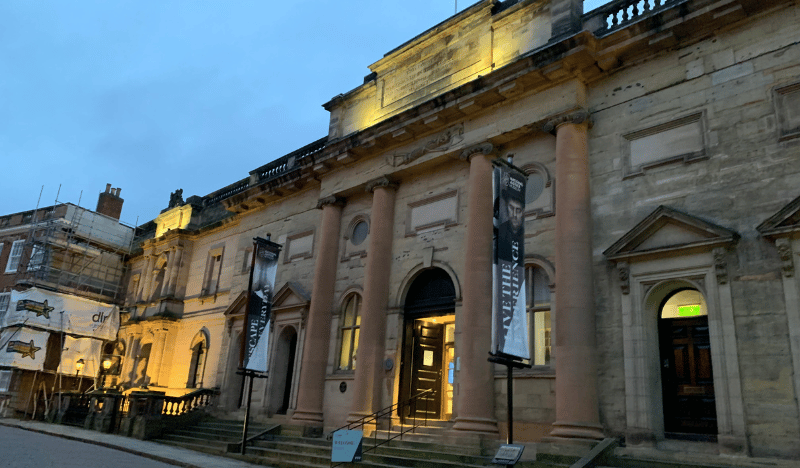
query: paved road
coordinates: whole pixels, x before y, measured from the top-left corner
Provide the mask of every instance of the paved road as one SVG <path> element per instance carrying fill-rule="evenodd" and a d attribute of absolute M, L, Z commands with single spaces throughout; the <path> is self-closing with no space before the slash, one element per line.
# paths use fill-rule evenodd
<path fill-rule="evenodd" d="M 120 468 L 124 467 L 151 468 L 175 468 L 175 466 L 139 456 L 134 454 L 79 441 L 70 440 L 54 436 L 11 427 L 0 426 L 0 467 L 19 468 L 74 468 L 113 467 Z"/>

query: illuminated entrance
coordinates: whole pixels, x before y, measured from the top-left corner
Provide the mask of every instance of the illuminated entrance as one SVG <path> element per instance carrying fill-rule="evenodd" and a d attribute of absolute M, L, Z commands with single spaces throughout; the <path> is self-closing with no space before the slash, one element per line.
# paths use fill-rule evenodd
<path fill-rule="evenodd" d="M 667 297 L 660 309 L 659 328 L 665 433 L 668 437 L 689 438 L 712 438 L 717 432 L 716 406 L 712 372 L 710 338 L 706 304 L 701 292 L 693 289 L 685 289 L 678 291 Z"/>
<path fill-rule="evenodd" d="M 455 288 L 449 276 L 444 270 L 433 268 L 423 271 L 412 283 L 406 298 L 404 314 L 403 359 L 401 365 L 400 400 L 406 400 L 422 391 L 431 390 L 426 396 L 417 400 L 416 404 L 407 409 L 401 416 L 407 418 L 449 419 L 452 415 L 454 366 L 455 304 Z"/>

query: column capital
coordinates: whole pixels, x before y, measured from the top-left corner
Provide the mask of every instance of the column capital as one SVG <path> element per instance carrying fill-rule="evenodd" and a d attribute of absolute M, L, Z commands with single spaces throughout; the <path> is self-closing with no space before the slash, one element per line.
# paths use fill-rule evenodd
<path fill-rule="evenodd" d="M 494 144 L 487 142 L 483 143 L 477 144 L 469 147 L 462 151 L 459 157 L 462 160 L 466 161 L 470 161 L 473 156 L 480 154 L 484 155 L 488 155 L 492 154 L 495 150 Z"/>
<path fill-rule="evenodd" d="M 560 126 L 567 123 L 576 124 L 591 123 L 590 118 L 590 113 L 584 109 L 578 109 L 548 119 L 542 127 L 542 131 L 546 133 L 552 133 Z"/>
<path fill-rule="evenodd" d="M 384 188 L 395 189 L 398 185 L 395 183 L 386 176 L 382 176 L 367 183 L 366 186 L 365 191 L 369 193 L 373 192 L 377 188 Z"/>
<path fill-rule="evenodd" d="M 782 272 L 785 277 L 792 277 L 794 274 L 793 253 L 790 241 L 786 238 L 779 238 L 775 240 L 776 247 L 777 247 L 782 263 Z"/>
<path fill-rule="evenodd" d="M 344 206 L 346 202 L 345 198 L 331 195 L 333 196 L 325 197 L 318 200 L 316 207 L 317 209 L 321 209 L 328 205 L 339 206 Z"/>

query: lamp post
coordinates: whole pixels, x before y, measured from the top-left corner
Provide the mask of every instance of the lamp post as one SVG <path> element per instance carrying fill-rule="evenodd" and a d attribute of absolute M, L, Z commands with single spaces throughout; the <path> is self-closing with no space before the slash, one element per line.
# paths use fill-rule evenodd
<path fill-rule="evenodd" d="M 76 369 L 76 378 L 78 378 L 85 364 L 84 360 L 82 358 L 77 361 L 75 365 Z M 80 392 L 82 381 L 82 376 L 80 376 L 80 378 L 78 382 L 78 391 Z"/>

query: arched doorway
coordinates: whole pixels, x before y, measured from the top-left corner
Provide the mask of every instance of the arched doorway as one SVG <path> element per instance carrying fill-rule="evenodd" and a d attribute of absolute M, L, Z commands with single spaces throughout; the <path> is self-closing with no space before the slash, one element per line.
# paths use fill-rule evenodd
<path fill-rule="evenodd" d="M 452 280 L 446 271 L 439 268 L 431 268 L 422 271 L 409 286 L 404 309 L 404 330 L 400 385 L 400 401 L 407 400 L 420 393 L 427 391 L 424 397 L 418 398 L 415 404 L 408 408 L 401 417 L 426 417 L 430 419 L 449 419 L 452 415 L 454 363 L 455 307 L 455 288 Z"/>
<path fill-rule="evenodd" d="M 663 300 L 659 309 L 658 328 L 662 383 L 665 435 L 672 438 L 713 439 L 717 433 L 717 419 L 711 355 L 711 346 L 706 302 L 700 291 L 692 288 L 675 289 Z"/>
<path fill-rule="evenodd" d="M 281 331 L 276 342 L 275 357 L 273 366 L 270 377 L 273 381 L 271 385 L 270 406 L 273 410 L 275 414 L 286 414 L 290 406 L 292 385 L 297 344 L 297 332 L 293 326 L 285 326 Z"/>

